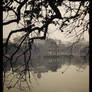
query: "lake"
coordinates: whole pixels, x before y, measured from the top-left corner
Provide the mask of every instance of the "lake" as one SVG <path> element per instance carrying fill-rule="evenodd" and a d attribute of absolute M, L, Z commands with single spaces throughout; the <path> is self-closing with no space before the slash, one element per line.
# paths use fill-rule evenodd
<path fill-rule="evenodd" d="M 4 90 L 4 92 L 89 92 L 89 62 L 88 58 L 84 57 L 75 56 L 69 57 L 71 56 L 64 56 L 56 58 L 52 57 L 43 57 L 43 59 L 33 59 L 31 63 L 33 67 L 29 69 L 32 71 L 30 72 L 31 78 L 30 77 L 31 83 L 28 81 L 28 84 L 24 82 L 21 83 L 20 91 L 19 88 L 19 84 L 16 85 L 16 87 L 9 89 L 7 87 L 8 83 L 7 85 L 7 80 L 11 79 L 9 78 L 11 77 L 7 77 L 6 80 Z M 14 78 L 12 83 L 13 83 L 15 79 L 16 81 L 16 78 Z M 28 85 L 29 83 L 30 89 L 29 91 Z M 11 70 L 6 71 L 9 73 L 10 71 Z"/>

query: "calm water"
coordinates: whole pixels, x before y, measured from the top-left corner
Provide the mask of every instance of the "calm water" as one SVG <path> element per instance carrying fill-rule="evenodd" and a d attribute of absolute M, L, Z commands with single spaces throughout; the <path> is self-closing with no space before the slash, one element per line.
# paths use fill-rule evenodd
<path fill-rule="evenodd" d="M 31 74 L 31 85 L 30 83 L 31 90 L 29 91 L 30 90 L 26 88 L 27 84 L 25 83 L 21 84 L 25 87 L 22 91 L 16 88 L 11 88 L 13 89 L 7 90 L 9 89 L 5 87 L 4 90 L 4 92 L 89 92 L 89 66 L 88 59 L 85 59 L 85 57 L 71 57 L 73 58 L 69 57 L 57 58 L 53 58 L 49 57 L 51 58 L 45 58 L 43 63 L 43 60 L 32 60 L 35 62 L 32 62 L 34 68 L 32 70 L 30 74 Z"/>

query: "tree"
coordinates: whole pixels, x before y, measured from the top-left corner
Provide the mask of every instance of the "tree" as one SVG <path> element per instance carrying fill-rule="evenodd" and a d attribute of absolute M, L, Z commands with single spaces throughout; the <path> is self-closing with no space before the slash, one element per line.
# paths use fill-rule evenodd
<path fill-rule="evenodd" d="M 14 67 L 15 61 L 16 63 L 20 56 L 24 58 L 24 67 L 20 74 L 20 78 L 24 78 L 22 77 L 27 74 L 27 71 L 29 74 L 29 62 L 31 59 L 31 54 L 32 45 L 36 39 L 45 40 L 48 32 L 49 32 L 49 28 L 50 24 L 55 24 L 53 25 L 58 26 L 58 29 L 62 32 L 60 33 L 65 33 L 67 37 L 77 38 L 76 42 L 74 44 L 80 40 L 85 31 L 89 31 L 89 1 L 86 0 L 75 2 L 72 0 L 67 1 L 63 0 L 3 0 L 3 16 L 4 14 L 3 25 L 5 27 L 11 25 L 17 25 L 17 28 L 15 29 L 10 29 L 10 32 L 4 45 L 5 50 L 4 54 L 4 58 L 8 53 L 8 43 L 12 36 L 16 33 L 21 33 L 21 37 L 20 38 L 18 43 L 17 46 L 12 54 L 10 55 L 8 60 L 10 63 L 12 70 L 13 74 L 15 72 Z M 25 48 L 22 53 L 18 54 L 20 55 L 17 54 L 21 47 L 26 41 Z M 29 77 L 30 79 L 30 74 Z M 6 13 L 6 17 L 5 15 Z"/>

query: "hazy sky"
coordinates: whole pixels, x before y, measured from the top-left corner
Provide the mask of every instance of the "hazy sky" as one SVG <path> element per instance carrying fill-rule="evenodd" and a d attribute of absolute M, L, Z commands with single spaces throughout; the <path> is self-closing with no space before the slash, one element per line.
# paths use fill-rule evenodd
<path fill-rule="evenodd" d="M 64 42 L 65 41 L 71 41 L 75 39 L 70 38 L 72 37 L 68 38 L 67 38 L 65 34 L 59 30 L 58 31 L 54 25 L 51 25 L 49 29 L 49 35 L 47 35 L 51 38 L 60 40 Z M 86 33 L 85 31 L 84 36 L 85 41 L 89 41 L 89 35 L 87 31 Z"/>
<path fill-rule="evenodd" d="M 59 30 L 58 31 L 54 25 L 50 25 L 49 30 L 47 35 L 49 38 L 56 39 L 63 41 L 63 42 L 68 41 L 72 41 L 72 38 L 70 38 L 72 37 L 68 38 L 64 36 L 66 35 Z M 11 30 L 13 29 L 13 30 L 17 28 L 17 26 L 14 22 L 12 25 L 10 25 L 3 27 L 3 38 L 7 38 L 8 35 Z M 85 32 L 84 35 L 85 40 L 88 41 L 89 41 L 89 36 L 88 32 Z M 15 33 L 17 34 L 12 35 L 11 39 L 12 41 L 14 37 L 22 35 L 19 33 Z"/>

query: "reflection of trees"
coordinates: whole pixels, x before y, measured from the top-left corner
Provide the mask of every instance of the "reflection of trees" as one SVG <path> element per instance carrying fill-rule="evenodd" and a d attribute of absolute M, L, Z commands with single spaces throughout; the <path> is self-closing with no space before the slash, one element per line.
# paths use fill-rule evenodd
<path fill-rule="evenodd" d="M 33 75 L 34 78 L 38 77 L 36 78 L 41 78 L 42 76 L 41 74 L 49 71 L 56 72 L 57 72 L 58 69 L 62 68 L 62 66 L 67 65 L 67 66 L 63 72 L 62 70 L 62 74 L 68 69 L 70 65 L 72 65 L 76 66 L 78 72 L 79 71 L 84 70 L 88 64 L 88 58 L 87 58 L 84 56 L 77 56 L 65 55 L 67 54 L 59 56 L 57 54 L 57 58 L 55 55 L 51 55 L 46 57 L 47 56 L 43 56 L 43 58 L 36 57 L 31 58 L 31 62 L 29 64 L 29 71 L 31 72 L 27 72 L 26 76 L 27 75 L 26 77 L 25 74 L 26 73 L 24 69 L 26 61 L 24 64 L 23 59 L 24 61 L 23 54 L 20 59 L 20 57 L 18 58 L 17 56 L 17 61 L 15 56 L 15 60 L 13 66 L 13 70 L 16 72 L 12 75 L 13 74 L 8 72 L 11 71 L 11 67 L 10 62 L 8 62 L 10 58 L 9 57 L 7 54 L 5 58 L 4 56 L 4 71 L 6 74 L 7 80 L 8 78 L 10 82 L 11 81 L 8 86 L 9 89 L 16 86 L 18 83 L 22 82 L 20 83 L 24 83 L 24 81 L 26 84 L 26 85 L 30 85 L 31 81 L 31 80 L 32 79 L 27 79 L 26 81 L 26 79 L 28 76 L 28 73 L 33 72 L 32 75 L 29 76 L 31 78 L 32 78 Z M 41 48 L 38 48 L 36 44 L 33 45 L 35 45 L 33 50 L 32 50 L 34 53 L 35 54 L 39 53 L 40 56 L 41 51 L 40 53 L 40 49 L 41 49 L 45 46 L 43 45 L 42 44 Z M 9 50 L 8 54 L 9 53 L 11 54 L 13 50 L 17 49 L 16 48 L 16 44 L 14 44 L 10 42 L 9 47 L 10 45 Z M 25 43 L 22 48 L 21 46 L 21 49 L 18 54 L 19 55 L 25 47 Z M 18 81 L 15 81 L 15 83 L 14 82 L 12 83 L 13 80 L 17 79 L 16 80 Z M 26 82 L 27 81 L 28 81 L 30 80 L 30 84 L 29 82 L 27 84 Z M 26 59 L 28 59 L 28 55 L 27 54 Z M 13 84 L 17 84 L 15 85 Z"/>
<path fill-rule="evenodd" d="M 47 73 L 48 70 L 54 70 L 54 67 L 57 71 L 57 69 L 64 65 L 74 65 L 74 66 L 82 68 L 82 66 L 85 66 L 85 68 L 87 64 L 88 66 L 88 59 L 86 57 L 72 56 L 62 55 L 62 56 L 57 58 L 55 57 L 43 57 L 43 59 L 39 58 L 38 60 L 38 57 L 34 59 L 33 57 L 31 64 L 29 64 L 29 68 L 33 70 L 34 71 L 38 70 L 36 71 L 40 72 L 44 72 L 44 68 L 45 68 Z M 23 64 L 23 63 L 21 58 L 21 62 L 17 62 L 15 66 L 14 65 L 14 70 L 15 70 L 19 67 L 19 70 L 17 71 L 15 72 L 19 72 L 20 69 L 20 73 L 22 69 L 21 65 Z M 5 63 L 8 68 L 7 71 L 8 71 L 8 69 L 10 70 L 9 64 L 7 64 Z M 44 67 L 40 70 L 42 71 L 39 71 L 40 67 Z M 32 67 L 30 66 L 33 65 Z"/>
<path fill-rule="evenodd" d="M 21 68 L 20 72 L 19 69 L 13 74 L 13 75 L 12 77 L 12 73 L 13 72 L 9 73 L 10 72 L 10 68 L 8 72 L 8 69 L 6 74 L 7 78 L 8 79 L 9 79 L 8 83 L 9 81 L 8 88 L 9 88 L 13 87 L 18 86 L 20 85 L 19 83 L 21 82 L 21 86 L 24 84 L 25 85 L 31 86 L 30 82 L 31 84 L 32 82 L 32 78 L 37 81 L 36 77 L 39 78 L 43 77 L 42 76 L 42 72 L 43 73 L 50 71 L 53 72 L 57 72 L 57 70 L 61 68 L 65 65 L 67 66 L 62 72 L 62 74 L 68 70 L 69 66 L 73 65 L 76 66 L 76 71 L 81 71 L 85 70 L 85 69 L 88 64 L 88 60 L 86 60 L 82 57 L 72 57 L 72 58 L 69 56 L 63 56 L 61 57 L 56 60 L 54 59 L 57 59 L 52 57 L 50 58 L 46 58 L 40 61 L 40 59 L 38 60 L 39 59 L 34 59 L 36 60 L 32 62 L 33 67 L 32 68 L 29 64 L 30 67 L 29 68 L 30 70 L 32 75 L 30 76 L 30 80 L 28 79 L 28 75 L 26 76 L 22 75 L 24 74 L 23 72 L 25 71 L 22 71 L 21 67 L 22 68 L 21 66 L 20 70 Z M 19 67 L 20 67 L 20 63 L 19 65 L 17 64 L 18 65 L 13 68 L 17 69 Z M 17 80 L 17 81 L 14 80 L 18 79 Z M 16 84 L 18 85 L 13 85 Z M 41 62 L 38 62 L 39 61 Z M 22 76 L 19 76 L 20 75 Z"/>

